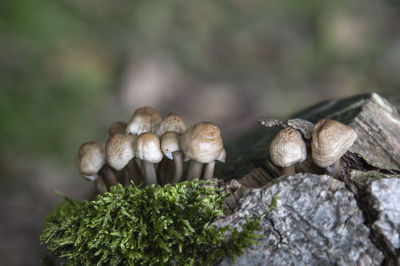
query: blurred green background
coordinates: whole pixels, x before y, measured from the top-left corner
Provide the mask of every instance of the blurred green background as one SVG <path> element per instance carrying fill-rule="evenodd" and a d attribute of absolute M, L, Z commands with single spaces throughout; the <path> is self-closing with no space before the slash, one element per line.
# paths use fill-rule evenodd
<path fill-rule="evenodd" d="M 51 193 L 56 188 L 71 197 L 79 199 L 86 197 L 93 185 L 80 178 L 73 165 L 78 147 L 87 140 L 106 140 L 108 126 L 115 120 L 127 121 L 136 108 L 146 105 L 154 106 L 163 114 L 172 111 L 182 114 L 189 125 L 201 120 L 213 121 L 221 127 L 225 139 L 238 135 L 254 125 L 257 118 L 271 116 L 283 117 L 324 99 L 375 91 L 387 97 L 398 97 L 400 82 L 400 3 L 394 0 L 376 1 L 371 0 L 337 1 L 302 0 L 273 1 L 251 0 L 216 1 L 206 0 L 199 1 L 51 0 L 2 0 L 0 4 L 0 168 L 1 187 L 0 257 L 2 265 L 37 265 L 43 253 L 38 240 L 44 216 L 59 200 Z"/>

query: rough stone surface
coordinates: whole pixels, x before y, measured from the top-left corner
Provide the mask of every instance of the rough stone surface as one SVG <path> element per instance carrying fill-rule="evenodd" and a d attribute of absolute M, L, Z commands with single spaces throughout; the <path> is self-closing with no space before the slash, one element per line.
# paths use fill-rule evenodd
<path fill-rule="evenodd" d="M 356 194 L 363 209 L 366 215 L 376 242 L 383 248 L 389 261 L 393 264 L 398 264 L 393 261 L 400 257 L 400 176 L 388 175 L 374 171 L 365 172 L 357 171 L 352 171 L 350 180 L 356 184 L 357 188 Z"/>
<path fill-rule="evenodd" d="M 233 214 L 214 222 L 218 226 L 229 225 L 239 227 L 246 221 L 246 214 L 251 218 L 257 217 L 267 212 L 266 216 L 261 222 L 261 238 L 258 245 L 248 248 L 242 256 L 236 258 L 235 265 L 380 265 L 384 258 L 382 252 L 373 245 L 369 238 L 369 229 L 364 224 L 363 216 L 351 192 L 346 189 L 344 183 L 326 175 L 319 176 L 311 174 L 297 174 L 297 175 L 275 179 L 262 188 L 245 189 L 238 208 Z M 232 259 L 226 258 L 218 265 L 233 265 Z M 277 197 L 276 206 L 268 212 L 272 202 Z"/>

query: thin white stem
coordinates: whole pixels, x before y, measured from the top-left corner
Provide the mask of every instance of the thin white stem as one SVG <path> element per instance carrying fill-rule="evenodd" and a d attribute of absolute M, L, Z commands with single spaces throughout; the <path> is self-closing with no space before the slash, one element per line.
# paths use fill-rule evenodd
<path fill-rule="evenodd" d="M 147 185 L 157 184 L 157 177 L 155 168 L 154 164 L 149 162 L 145 161 L 142 160 L 142 169 L 144 170 L 146 182 Z"/>
<path fill-rule="evenodd" d="M 215 165 L 215 161 L 214 161 L 207 163 L 205 167 L 202 179 L 211 179 L 213 177 Z"/>

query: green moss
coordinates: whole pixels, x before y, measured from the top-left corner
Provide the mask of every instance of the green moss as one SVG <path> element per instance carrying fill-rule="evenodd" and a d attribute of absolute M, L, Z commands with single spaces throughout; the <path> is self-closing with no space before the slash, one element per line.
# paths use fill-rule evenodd
<path fill-rule="evenodd" d="M 110 192 L 100 195 L 93 201 L 77 202 L 64 197 L 64 202 L 53 210 L 47 217 L 40 239 L 55 255 L 65 258 L 66 264 L 73 265 L 206 265 L 225 256 L 233 257 L 240 254 L 248 246 L 256 243 L 258 236 L 254 231 L 259 230 L 260 218 L 246 222 L 241 231 L 227 227 L 217 228 L 209 224 L 223 213 L 222 205 L 224 197 L 213 182 L 195 180 L 183 182 L 173 186 L 157 187 L 152 186 L 140 189 L 133 185 L 125 189 L 120 185 L 112 187 Z"/>

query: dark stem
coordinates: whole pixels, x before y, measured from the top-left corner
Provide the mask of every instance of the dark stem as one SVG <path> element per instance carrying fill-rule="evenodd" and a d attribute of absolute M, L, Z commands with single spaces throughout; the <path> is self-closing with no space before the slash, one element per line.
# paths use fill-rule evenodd
<path fill-rule="evenodd" d="M 196 178 L 199 178 L 200 180 L 202 168 L 202 163 L 201 163 L 197 161 L 192 159 L 190 163 L 190 165 L 188 171 L 187 180 L 192 180 Z"/>
<path fill-rule="evenodd" d="M 182 152 L 178 151 L 174 151 L 176 152 L 172 152 L 173 159 L 175 164 L 175 173 L 173 178 L 171 182 L 171 184 L 175 184 L 179 182 L 181 180 L 183 172 L 183 165 Z"/>
<path fill-rule="evenodd" d="M 295 175 L 295 166 L 293 163 L 293 165 L 286 167 L 285 166 L 282 170 L 282 175 L 285 176 L 290 176 Z"/>
<path fill-rule="evenodd" d="M 325 172 L 327 175 L 331 175 L 332 177 L 337 178 L 340 176 L 340 159 L 333 164 L 333 165 L 326 168 Z"/>
<path fill-rule="evenodd" d="M 116 174 L 111 167 L 106 164 L 104 164 L 104 166 L 100 169 L 99 174 L 103 179 L 105 184 L 106 184 L 107 188 L 109 188 L 112 186 L 117 184 L 118 182 Z"/>

